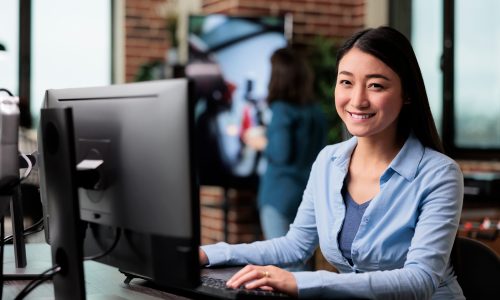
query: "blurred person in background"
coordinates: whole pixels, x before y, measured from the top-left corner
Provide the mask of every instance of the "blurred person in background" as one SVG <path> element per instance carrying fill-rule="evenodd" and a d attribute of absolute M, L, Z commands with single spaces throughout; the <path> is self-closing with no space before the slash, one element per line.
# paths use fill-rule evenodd
<path fill-rule="evenodd" d="M 246 145 L 256 150 L 262 150 L 267 163 L 267 167 L 260 179 L 258 193 L 258 204 L 261 225 L 265 239 L 270 239 L 283 236 L 288 232 L 289 226 L 293 221 L 302 198 L 312 164 L 320 150 L 326 145 L 326 120 L 322 109 L 313 96 L 313 74 L 305 59 L 294 49 L 288 47 L 276 50 L 271 57 L 271 72 L 267 100 L 271 113 L 271 120 L 267 127 L 257 126 L 251 128 L 245 133 L 243 140 Z"/>

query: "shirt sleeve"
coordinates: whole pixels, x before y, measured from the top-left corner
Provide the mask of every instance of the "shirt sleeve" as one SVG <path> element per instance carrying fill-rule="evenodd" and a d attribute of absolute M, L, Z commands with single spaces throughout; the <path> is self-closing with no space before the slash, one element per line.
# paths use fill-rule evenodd
<path fill-rule="evenodd" d="M 253 264 L 260 265 L 275 265 L 284 267 L 305 261 L 313 254 L 318 244 L 318 237 L 315 218 L 312 186 L 309 181 L 304 192 L 302 201 L 296 216 L 295 220 L 286 236 L 264 241 L 259 241 L 248 244 L 242 244 L 232 245 L 222 242 L 212 245 L 206 245 L 201 247 L 207 255 L 209 262 L 208 266 Z"/>
<path fill-rule="evenodd" d="M 350 297 L 384 299 L 429 299 L 440 285 L 447 268 L 451 250 L 458 226 L 462 204 L 463 192 L 463 176 L 457 165 L 451 164 L 441 168 L 440 171 L 427 175 L 432 177 L 430 184 L 422 189 L 420 212 L 412 241 L 403 268 L 392 270 L 361 273 L 348 273 L 340 274 L 323 271 L 294 273 L 299 288 L 299 297 Z"/>
<path fill-rule="evenodd" d="M 247 244 L 246 243 L 233 245 L 223 242 L 211 245 L 200 246 L 208 258 L 208 267 L 223 265 L 243 265 L 247 264 L 262 265 L 274 265 L 284 267 L 305 261 L 312 255 L 317 245 L 317 238 L 312 234 L 306 235 L 303 230 L 298 232 L 292 228 L 286 236 L 264 241 L 259 241 Z"/>

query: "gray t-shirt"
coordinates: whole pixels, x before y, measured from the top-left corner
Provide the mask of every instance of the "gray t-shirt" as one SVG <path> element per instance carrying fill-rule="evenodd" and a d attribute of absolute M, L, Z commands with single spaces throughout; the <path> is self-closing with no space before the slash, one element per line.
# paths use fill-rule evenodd
<path fill-rule="evenodd" d="M 348 260 L 351 265 L 353 265 L 351 251 L 352 244 L 357 232 L 363 215 L 366 209 L 370 205 L 371 200 L 364 203 L 360 205 L 355 202 L 352 198 L 348 191 L 344 188 L 342 191 L 343 198 L 346 207 L 346 211 L 344 220 L 343 225 L 339 233 L 339 245 L 342 255 Z"/>

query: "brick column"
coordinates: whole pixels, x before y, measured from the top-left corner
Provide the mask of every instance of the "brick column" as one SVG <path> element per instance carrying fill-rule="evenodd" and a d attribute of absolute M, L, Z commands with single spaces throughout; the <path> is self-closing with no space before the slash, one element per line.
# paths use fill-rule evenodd
<path fill-rule="evenodd" d="M 244 243 L 262 239 L 262 236 L 256 204 L 256 192 L 252 190 L 247 190 L 225 189 L 221 187 L 211 186 L 201 186 L 200 191 L 201 215 L 201 244 L 209 244 L 221 241 L 226 241 L 230 243 Z M 223 207 L 227 204 L 227 208 Z"/>
<path fill-rule="evenodd" d="M 126 0 L 125 15 L 125 82 L 132 82 L 139 70 L 141 65 L 154 61 L 164 61 L 168 46 L 168 35 L 165 17 L 161 15 L 160 6 L 166 1 L 162 0 Z"/>

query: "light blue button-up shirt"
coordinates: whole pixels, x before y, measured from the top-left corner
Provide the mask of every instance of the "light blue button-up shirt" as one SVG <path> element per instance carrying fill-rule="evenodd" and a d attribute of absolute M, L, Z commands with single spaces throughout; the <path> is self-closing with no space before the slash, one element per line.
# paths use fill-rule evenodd
<path fill-rule="evenodd" d="M 353 242 L 351 252 L 354 265 L 350 266 L 340 252 L 338 238 L 345 214 L 345 206 L 342 198 L 341 191 L 348 169 L 351 154 L 358 142 L 355 137 L 345 142 L 325 147 L 318 156 L 313 166 L 300 208 L 288 234 L 284 237 L 248 244 L 230 245 L 223 243 L 202 247 L 209 259 L 210 265 L 232 264 L 285 265 L 304 260 L 312 255 L 318 244 L 326 260 L 337 268 L 341 273 L 322 271 L 293 273 L 297 282 L 299 297 L 325 298 L 348 297 L 391 299 L 463 299 L 462 291 L 456 280 L 449 259 L 452 246 L 458 227 L 463 197 L 463 176 L 458 165 L 447 156 L 422 146 L 418 139 L 410 135 L 403 147 L 380 178 L 380 192 L 372 200 L 363 217 Z"/>

